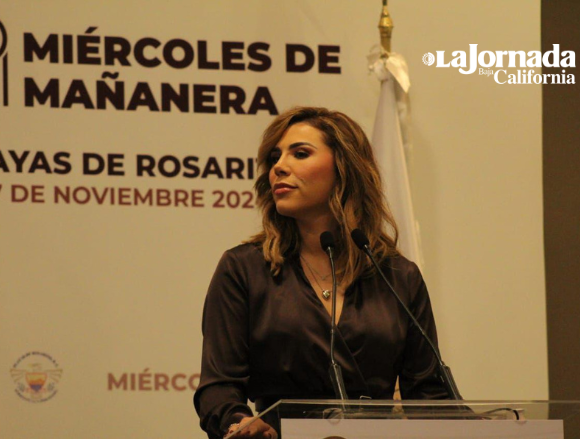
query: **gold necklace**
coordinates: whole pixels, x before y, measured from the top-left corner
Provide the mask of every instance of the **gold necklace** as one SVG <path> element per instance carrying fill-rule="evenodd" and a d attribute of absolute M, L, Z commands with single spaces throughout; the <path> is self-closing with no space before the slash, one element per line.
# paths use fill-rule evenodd
<path fill-rule="evenodd" d="M 308 263 L 308 261 L 301 255 L 300 254 L 300 258 L 305 261 L 305 262 L 310 270 L 312 272 L 316 273 L 316 274 L 321 280 L 322 281 L 326 281 L 332 274 L 332 272 L 326 275 L 322 275 Z"/>
<path fill-rule="evenodd" d="M 320 284 L 315 274 L 313 269 L 306 259 L 301 255 L 300 256 L 300 257 L 306 264 L 314 279 L 316 283 L 319 287 L 322 293 L 322 297 L 326 300 L 329 300 L 331 296 L 331 291 L 327 289 L 324 289 Z"/>

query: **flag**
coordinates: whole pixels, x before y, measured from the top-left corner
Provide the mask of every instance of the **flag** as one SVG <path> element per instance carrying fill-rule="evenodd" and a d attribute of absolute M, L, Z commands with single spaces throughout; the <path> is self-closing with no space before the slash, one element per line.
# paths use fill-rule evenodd
<path fill-rule="evenodd" d="M 373 128 L 372 143 L 383 181 L 383 189 L 385 193 L 399 230 L 399 248 L 405 257 L 413 261 L 421 268 L 423 263 L 418 226 L 414 213 L 405 152 L 403 141 L 400 112 L 405 106 L 407 94 L 410 85 L 407 66 L 403 56 L 392 52 L 387 59 L 381 57 L 376 53 L 369 56 L 370 68 L 381 82 L 381 91 Z"/>

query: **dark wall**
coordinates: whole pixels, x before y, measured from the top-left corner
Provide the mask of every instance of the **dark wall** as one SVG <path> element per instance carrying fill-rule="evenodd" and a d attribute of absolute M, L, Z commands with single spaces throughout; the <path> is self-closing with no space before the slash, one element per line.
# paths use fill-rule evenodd
<path fill-rule="evenodd" d="M 580 84 L 570 85 L 543 85 L 543 146 L 544 228 L 546 275 L 548 347 L 550 399 L 580 399 Z M 580 56 L 580 27 L 577 22 L 580 15 L 580 0 L 542 0 L 542 51 L 552 50 L 552 44 L 560 44 L 560 50 L 573 50 Z M 566 69 L 566 73 L 574 73 L 576 82 L 580 80 L 579 68 Z M 543 73 L 561 73 L 562 68 L 543 69 Z"/>

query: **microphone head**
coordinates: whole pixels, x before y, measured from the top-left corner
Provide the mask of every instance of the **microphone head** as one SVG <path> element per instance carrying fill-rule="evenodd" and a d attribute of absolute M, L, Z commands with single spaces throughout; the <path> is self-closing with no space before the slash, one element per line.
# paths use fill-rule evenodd
<path fill-rule="evenodd" d="M 324 231 L 320 236 L 320 241 L 322 249 L 326 252 L 329 248 L 333 248 L 335 247 L 335 243 L 333 235 L 330 231 Z"/>
<path fill-rule="evenodd" d="M 364 247 L 369 245 L 369 241 L 367 237 L 362 230 L 358 229 L 354 229 L 351 233 L 351 237 L 359 249 L 364 249 Z"/>

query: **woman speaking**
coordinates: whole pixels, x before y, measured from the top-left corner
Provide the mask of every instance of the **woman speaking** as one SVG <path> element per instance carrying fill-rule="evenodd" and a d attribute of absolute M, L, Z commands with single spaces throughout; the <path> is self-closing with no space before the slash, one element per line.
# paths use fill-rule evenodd
<path fill-rule="evenodd" d="M 397 251 L 397 228 L 382 193 L 380 177 L 370 143 L 359 125 L 344 114 L 322 108 L 298 107 L 279 115 L 265 131 L 258 153 L 259 175 L 255 187 L 263 219 L 263 230 L 245 243 L 225 252 L 218 265 L 208 290 L 203 315 L 203 346 L 201 380 L 193 400 L 203 428 L 211 439 L 216 439 L 253 419 L 253 414 L 247 403 L 248 397 L 260 412 L 280 399 L 327 399 L 335 396 L 329 373 L 329 336 L 331 324 L 332 280 L 329 258 L 320 245 L 320 234 L 328 230 L 334 235 L 337 286 L 336 295 L 336 361 L 341 367 L 348 398 L 392 399 L 397 377 L 403 399 L 447 398 L 446 389 L 437 378 L 437 361 L 428 345 L 366 257 L 351 240 L 351 230 L 358 228 L 365 233 L 386 277 L 429 336 L 436 342 L 436 329 L 427 289 L 417 266 Z M 276 429 L 259 419 L 244 431 L 243 437 L 277 438 Z"/>

